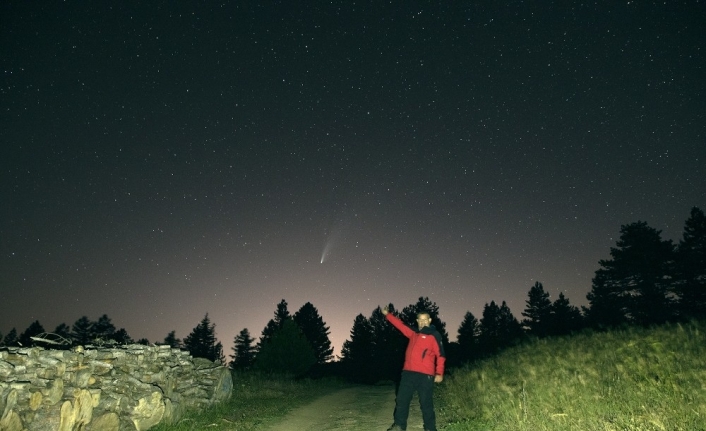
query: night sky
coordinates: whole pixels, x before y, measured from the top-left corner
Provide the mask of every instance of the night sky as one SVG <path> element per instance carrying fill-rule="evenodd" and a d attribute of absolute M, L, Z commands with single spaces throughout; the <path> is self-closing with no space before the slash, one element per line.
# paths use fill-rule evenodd
<path fill-rule="evenodd" d="M 133 337 L 160 341 L 173 329 L 183 339 L 208 312 L 228 356 L 235 336 L 245 327 L 257 338 L 283 298 L 292 314 L 308 300 L 320 311 L 338 355 L 357 315 L 391 302 L 399 309 L 426 295 L 437 304 L 452 341 L 467 310 L 480 319 L 485 303 L 505 300 L 519 319 L 532 284 L 542 282 L 554 301 L 562 291 L 575 306 L 585 305 L 593 274 L 620 236 L 620 226 L 641 220 L 678 242 L 692 206 L 706 209 L 706 11 L 704 1 L 355 2 L 349 1 L 267 2 L 2 2 L 0 13 L 0 332 L 23 331 L 37 318 L 47 330 L 85 315 L 94 320 L 104 313 Z"/>

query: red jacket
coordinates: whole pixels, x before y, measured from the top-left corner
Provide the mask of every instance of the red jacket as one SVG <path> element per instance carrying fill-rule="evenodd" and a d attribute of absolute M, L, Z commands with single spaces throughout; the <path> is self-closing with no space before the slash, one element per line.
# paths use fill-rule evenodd
<path fill-rule="evenodd" d="M 418 331 L 413 330 L 391 313 L 387 313 L 386 319 L 405 335 L 409 340 L 405 355 L 405 359 L 403 370 L 417 372 L 429 375 L 444 375 L 445 355 L 440 333 L 432 326 L 427 326 Z"/>

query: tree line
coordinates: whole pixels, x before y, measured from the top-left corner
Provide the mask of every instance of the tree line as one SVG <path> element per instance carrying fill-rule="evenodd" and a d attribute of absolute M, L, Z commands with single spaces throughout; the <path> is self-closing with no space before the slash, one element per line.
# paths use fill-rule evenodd
<path fill-rule="evenodd" d="M 469 311 L 465 315 L 457 333 L 457 341 L 449 344 L 444 322 L 440 321 L 437 305 L 426 298 L 419 298 L 418 302 L 402 309 L 398 315 L 391 303 L 388 308 L 410 326 L 414 328 L 416 313 L 423 311 L 429 312 L 433 324 L 442 335 L 447 355 L 447 364 L 453 366 L 494 355 L 505 348 L 519 343 L 530 337 L 538 338 L 569 335 L 583 329 L 602 330 L 621 325 L 647 325 L 706 318 L 706 218 L 703 211 L 694 207 L 685 223 L 682 239 L 675 245 L 672 240 L 662 240 L 660 232 L 641 221 L 621 226 L 620 237 L 615 246 L 610 249 L 610 259 L 600 260 L 587 297 L 589 306 L 575 307 L 562 292 L 554 302 L 539 281 L 529 288 L 522 320 L 516 319 L 504 300 L 499 306 L 494 300 L 485 304 L 480 321 Z M 386 323 L 379 306 L 369 317 L 359 314 L 355 319 L 349 340 L 344 343 L 341 360 L 346 376 L 360 382 L 373 382 L 385 379 L 396 380 L 404 357 L 405 338 Z"/>
<path fill-rule="evenodd" d="M 81 316 L 71 327 L 64 323 L 60 324 L 50 333 L 56 335 L 51 340 L 58 344 L 50 344 L 57 347 L 71 345 L 98 345 L 121 344 L 150 344 L 147 339 L 134 340 L 124 328 L 117 329 L 108 316 L 104 314 L 94 321 L 90 320 L 87 316 Z M 40 335 L 49 333 L 38 320 L 34 320 L 25 331 L 18 335 L 16 329 L 12 328 L 4 337 L 0 333 L 1 346 L 30 346 L 37 343 L 32 337 L 36 337 Z"/>
<path fill-rule="evenodd" d="M 589 306 L 575 307 L 561 292 L 553 302 L 540 281 L 529 288 L 522 320 L 517 319 L 504 301 L 485 303 L 480 321 L 468 310 L 457 332 L 457 341 L 449 342 L 445 321 L 440 321 L 438 305 L 425 296 L 398 311 L 393 304 L 388 304 L 389 309 L 411 327 L 415 327 L 417 312 L 428 312 L 441 335 L 447 354 L 447 363 L 452 366 L 487 357 L 531 337 L 563 336 L 588 328 L 600 330 L 620 325 L 650 325 L 673 321 L 706 318 L 706 217 L 701 209 L 694 207 L 686 221 L 682 237 L 677 244 L 661 238 L 661 232 L 641 221 L 621 226 L 619 239 L 610 250 L 610 259 L 600 260 L 587 298 Z M 246 327 L 234 339 L 233 353 L 228 364 L 233 369 L 256 369 L 268 372 L 283 372 L 299 375 L 315 369 L 325 369 L 358 382 L 372 382 L 398 378 L 407 340 L 386 321 L 379 306 L 367 317 L 361 314 L 355 317 L 349 338 L 344 342 L 339 361 L 333 361 L 329 329 L 313 304 L 308 302 L 291 316 L 283 298 L 256 342 Z M 89 344 L 97 341 L 119 343 L 134 342 L 123 328 L 116 330 L 106 314 L 94 322 L 83 316 L 71 327 L 61 324 L 53 331 L 77 344 Z M 174 330 L 165 337 L 163 344 L 186 349 L 194 356 L 226 363 L 221 344 L 215 338 L 215 326 L 206 315 L 184 340 L 177 339 Z M 3 345 L 31 345 L 31 336 L 45 331 L 36 320 L 19 337 L 14 328 L 4 338 L 0 335 Z"/>

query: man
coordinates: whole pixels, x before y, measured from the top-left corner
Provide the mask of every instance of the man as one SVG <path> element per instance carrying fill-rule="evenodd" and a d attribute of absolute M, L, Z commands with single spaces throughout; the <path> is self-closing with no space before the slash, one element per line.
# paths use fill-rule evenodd
<path fill-rule="evenodd" d="M 387 431 L 402 431 L 406 430 L 410 404 L 415 390 L 418 395 L 423 417 L 425 431 L 436 431 L 435 414 L 433 404 L 433 384 L 442 382 L 445 362 L 445 354 L 440 334 L 431 323 L 430 313 L 426 312 L 417 313 L 418 332 L 406 325 L 385 307 L 381 311 L 388 321 L 406 336 L 409 340 L 405 355 L 405 360 L 396 399 L 396 406 L 394 414 L 394 423 Z"/>

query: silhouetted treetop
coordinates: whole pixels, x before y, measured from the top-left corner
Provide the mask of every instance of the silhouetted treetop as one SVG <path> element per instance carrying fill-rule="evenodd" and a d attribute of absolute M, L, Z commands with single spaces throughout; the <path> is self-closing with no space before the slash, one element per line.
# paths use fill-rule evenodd
<path fill-rule="evenodd" d="M 706 217 L 703 211 L 694 206 L 690 213 L 690 217 L 686 220 L 682 238 L 677 246 L 675 272 L 675 290 L 679 297 L 679 309 L 681 314 L 688 318 L 701 318 L 706 317 Z"/>
<path fill-rule="evenodd" d="M 184 345 L 193 357 L 199 357 L 208 359 L 212 361 L 224 363 L 224 359 L 222 349 L 222 343 L 216 342 L 215 331 L 215 324 L 211 323 L 207 313 L 201 321 L 184 340 Z"/>
<path fill-rule="evenodd" d="M 622 226 L 620 239 L 616 243 L 617 247 L 611 247 L 610 252 L 612 259 L 598 261 L 601 267 L 597 270 L 592 285 L 592 289 L 587 296 L 590 306 L 588 316 L 591 324 L 610 326 L 624 322 L 643 324 L 660 323 L 671 319 L 673 312 L 670 290 L 673 272 L 674 248 L 671 240 L 663 241 L 660 236 L 660 231 L 650 227 L 644 222 L 638 222 Z"/>
<path fill-rule="evenodd" d="M 255 340 L 251 337 L 247 328 L 244 328 L 234 339 L 233 355 L 231 355 L 231 361 L 229 365 L 231 369 L 246 369 L 252 366 L 255 359 L 256 349 L 253 344 Z"/>
<path fill-rule="evenodd" d="M 284 298 L 277 305 L 275 313 L 274 318 L 269 321 L 266 326 L 263 330 L 258 345 L 258 350 L 269 340 L 276 330 L 282 327 L 285 321 L 290 320 L 291 316 L 288 310 L 288 305 Z"/>
<path fill-rule="evenodd" d="M 46 332 L 43 326 L 38 322 L 40 321 L 36 320 L 20 335 L 19 340 L 20 345 L 25 347 L 29 347 L 34 344 L 31 338 L 32 337 L 40 334 Z"/>
<path fill-rule="evenodd" d="M 322 364 L 332 359 L 333 348 L 329 336 L 330 332 L 322 318 L 319 314 L 317 309 L 308 301 L 294 314 L 293 319 L 309 342 L 317 360 L 317 363 Z"/>
<path fill-rule="evenodd" d="M 255 359 L 254 368 L 258 370 L 267 372 L 291 374 L 297 376 L 304 374 L 316 363 L 316 359 L 308 341 L 296 323 L 290 318 L 283 320 L 282 326 L 273 333 L 269 341 L 262 345 Z"/>
<path fill-rule="evenodd" d="M 551 323 L 552 304 L 550 300 L 550 295 L 544 289 L 543 285 L 539 282 L 535 282 L 528 293 L 528 297 L 525 310 L 521 314 L 526 318 L 522 320 L 522 325 L 526 328 L 527 332 L 535 336 L 544 337 L 550 333 Z"/>

